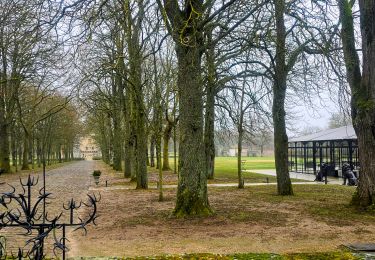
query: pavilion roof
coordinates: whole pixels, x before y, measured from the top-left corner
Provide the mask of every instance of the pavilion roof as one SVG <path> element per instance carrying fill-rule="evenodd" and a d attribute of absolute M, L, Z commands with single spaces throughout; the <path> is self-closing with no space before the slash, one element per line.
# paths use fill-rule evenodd
<path fill-rule="evenodd" d="M 320 141 L 341 140 L 350 140 L 357 139 L 357 137 L 355 133 L 355 131 L 352 125 L 349 125 L 345 126 L 333 129 L 330 129 L 307 135 L 293 138 L 290 139 L 289 142 L 299 142 L 316 141 Z"/>

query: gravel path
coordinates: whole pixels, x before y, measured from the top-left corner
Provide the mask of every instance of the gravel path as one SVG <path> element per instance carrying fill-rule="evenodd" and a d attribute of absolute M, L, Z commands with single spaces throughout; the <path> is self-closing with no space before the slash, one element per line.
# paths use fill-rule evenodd
<path fill-rule="evenodd" d="M 46 191 L 52 193 L 52 200 L 49 200 L 50 204 L 47 205 L 47 210 L 49 218 L 52 218 L 64 211 L 64 214 L 59 222 L 67 221 L 69 216 L 63 208 L 63 203 L 67 204 L 68 201 L 72 198 L 78 202 L 85 199 L 89 189 L 89 187 L 93 180 L 91 176 L 95 163 L 92 161 L 80 161 L 52 170 L 46 172 Z M 0 235 L 7 237 L 7 251 L 15 252 L 18 247 L 23 245 L 27 239 L 21 235 L 24 233 L 21 229 L 13 229 L 7 228 L 0 231 Z M 20 194 L 22 190 L 18 179 L 17 181 L 14 175 L 5 175 L 0 178 L 0 182 L 5 182 L 15 187 Z M 32 195 L 34 203 L 42 184 L 42 173 L 32 173 L 31 176 L 35 177 L 35 181 L 39 176 L 39 183 L 32 189 L 33 193 Z M 12 191 L 10 187 L 6 185 L 0 185 L 0 192 Z M 68 238 L 70 240 L 69 247 L 74 245 L 74 237 L 69 231 Z M 24 184 L 27 180 L 27 176 L 23 175 L 22 178 Z M 48 243 L 52 243 L 51 239 Z"/>

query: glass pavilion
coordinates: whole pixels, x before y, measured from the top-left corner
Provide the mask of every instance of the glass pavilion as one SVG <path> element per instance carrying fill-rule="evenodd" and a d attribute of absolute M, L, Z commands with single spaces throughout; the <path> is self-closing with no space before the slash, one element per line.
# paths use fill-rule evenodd
<path fill-rule="evenodd" d="M 289 171 L 294 172 L 316 174 L 320 169 L 321 164 L 324 162 L 329 164 L 330 168 L 328 175 L 338 177 L 342 177 L 341 169 L 343 163 L 348 162 L 355 172 L 359 167 L 358 156 L 358 148 L 357 139 L 354 128 L 350 125 L 338 128 L 325 130 L 317 133 L 290 139 L 288 146 L 288 155 Z"/>

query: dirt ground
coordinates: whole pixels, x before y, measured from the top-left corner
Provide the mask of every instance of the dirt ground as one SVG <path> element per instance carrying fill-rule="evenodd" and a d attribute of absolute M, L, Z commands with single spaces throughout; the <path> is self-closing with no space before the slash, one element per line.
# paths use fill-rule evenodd
<path fill-rule="evenodd" d="M 294 185 L 296 196 L 290 197 L 275 196 L 275 186 L 265 186 L 250 187 L 240 190 L 235 187 L 209 187 L 209 201 L 216 214 L 206 218 L 175 219 L 172 215 L 175 200 L 176 188 L 165 189 L 163 202 L 158 202 L 158 192 L 155 188 L 157 179 L 156 172 L 150 175 L 150 190 L 135 190 L 135 184 L 124 178 L 121 173 L 116 173 L 101 162 L 77 162 L 49 172 L 47 176 L 47 189 L 55 195 L 54 203 L 50 205 L 52 213 L 60 211 L 62 204 L 68 198 L 84 199 L 89 191 L 102 194 L 98 207 L 97 226 L 89 225 L 87 237 L 80 231 L 68 232 L 69 248 L 68 257 L 87 256 L 113 256 L 126 257 L 192 253 L 206 253 L 223 254 L 252 252 L 257 253 L 283 253 L 336 251 L 340 245 L 357 242 L 375 242 L 375 212 L 359 212 L 348 206 L 354 188 L 335 185 Z M 100 184 L 96 186 L 91 175 L 94 168 L 102 171 Z M 18 181 L 13 175 L 0 179 L 15 185 Z M 2 229 L 0 233 L 8 236 L 10 243 L 15 231 Z M 174 181 L 175 174 L 165 174 L 167 180 Z M 2 184 L 0 192 L 8 189 Z M 87 212 L 81 211 L 79 215 L 84 216 Z M 124 188 L 116 190 L 112 189 L 117 187 Z M 106 180 L 109 188 L 105 187 Z"/>
<path fill-rule="evenodd" d="M 208 218 L 176 219 L 171 215 L 174 205 L 176 189 L 165 189 L 165 201 L 158 202 L 158 191 L 154 189 L 148 190 L 111 190 L 99 188 L 102 198 L 99 207 L 97 226 L 90 227 L 86 238 L 78 233 L 70 235 L 72 241 L 69 256 L 145 256 L 192 253 L 208 253 L 222 254 L 252 252 L 292 253 L 299 252 L 321 252 L 337 250 L 340 245 L 357 242 L 375 242 L 375 214 L 358 212 L 347 205 L 354 190 L 348 187 L 318 187 L 314 185 L 295 187 L 297 195 L 293 197 L 279 197 L 274 194 L 275 187 L 268 186 L 252 187 L 241 190 L 233 187 L 219 188 L 209 188 L 209 201 L 216 214 Z M 102 175 L 113 184 L 135 185 L 122 180 L 114 173 Z M 96 165 L 106 172 L 102 165 Z M 322 195 L 322 190 L 327 193 Z"/>

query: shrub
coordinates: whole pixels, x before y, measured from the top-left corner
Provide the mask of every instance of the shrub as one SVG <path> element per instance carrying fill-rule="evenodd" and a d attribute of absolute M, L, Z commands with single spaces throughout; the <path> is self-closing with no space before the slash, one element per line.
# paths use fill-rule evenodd
<path fill-rule="evenodd" d="M 101 171 L 99 170 L 94 170 L 92 174 L 94 177 L 99 176 L 97 177 L 101 176 Z"/>

